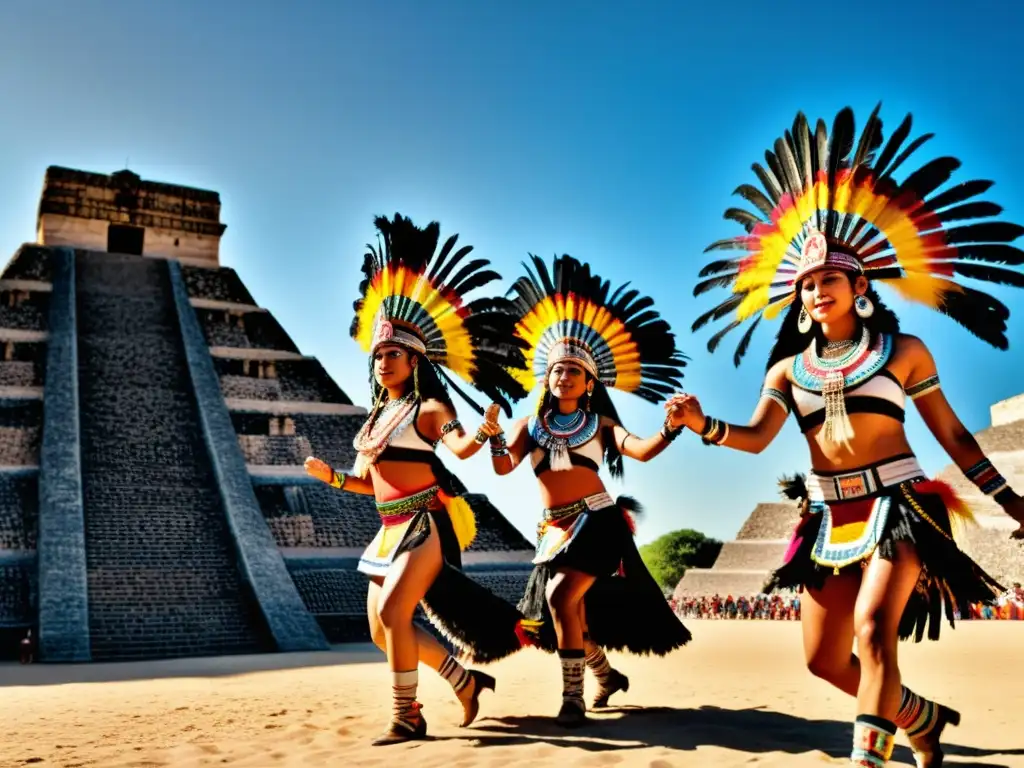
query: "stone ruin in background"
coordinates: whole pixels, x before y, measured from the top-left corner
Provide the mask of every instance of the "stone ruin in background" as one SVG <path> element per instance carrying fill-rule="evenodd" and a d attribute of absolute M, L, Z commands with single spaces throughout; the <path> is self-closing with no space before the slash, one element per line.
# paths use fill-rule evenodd
<path fill-rule="evenodd" d="M 301 462 L 312 453 L 343 469 L 353 464 L 352 438 L 366 415 L 334 382 L 317 360 L 302 354 L 271 313 L 257 304 L 234 269 L 219 266 L 220 200 L 218 193 L 143 180 L 127 170 L 107 175 L 53 167 L 47 169 L 38 214 L 37 243 L 21 246 L 0 275 L 0 653 L 14 658 L 20 641 L 31 628 L 38 660 L 58 662 L 323 649 L 330 643 L 369 640 L 365 609 L 366 579 L 353 568 L 375 532 L 379 522 L 371 498 L 337 492 L 305 476 Z M 523 593 L 533 547 L 493 506 L 478 522 L 478 538 L 463 556 L 471 576 L 514 601 Z M 351 271 L 354 287 L 362 254 L 352 254 Z"/>

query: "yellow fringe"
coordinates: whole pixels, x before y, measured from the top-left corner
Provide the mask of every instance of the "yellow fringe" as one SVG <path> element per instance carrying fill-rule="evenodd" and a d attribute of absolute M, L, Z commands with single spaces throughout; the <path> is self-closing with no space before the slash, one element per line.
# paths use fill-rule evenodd
<path fill-rule="evenodd" d="M 461 550 L 466 550 L 471 544 L 475 538 L 477 531 L 475 516 L 473 510 L 463 497 L 449 497 L 441 493 L 439 497 L 447 510 L 457 539 Z"/>

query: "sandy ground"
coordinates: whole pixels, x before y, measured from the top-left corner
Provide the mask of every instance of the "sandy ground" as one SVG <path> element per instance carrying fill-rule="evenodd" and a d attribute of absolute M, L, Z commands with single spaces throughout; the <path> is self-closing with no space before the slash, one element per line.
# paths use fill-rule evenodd
<path fill-rule="evenodd" d="M 461 711 L 449 687 L 430 670 L 421 669 L 420 695 L 431 738 L 419 743 L 373 748 L 367 742 L 385 726 L 389 703 L 389 676 L 381 654 L 372 648 L 343 648 L 336 652 L 137 663 L 56 666 L 0 664 L 0 711 L 5 729 L 0 755 L 1 766 L 175 766 L 402 766 L 508 766 L 514 761 L 534 766 L 805 766 L 844 765 L 849 751 L 854 702 L 806 674 L 802 665 L 798 624 L 785 622 L 688 621 L 695 637 L 691 645 L 663 659 L 613 656 L 613 663 L 631 677 L 631 690 L 612 699 L 614 707 L 582 731 L 563 732 L 548 720 L 561 702 L 558 660 L 531 649 L 489 668 L 498 679 L 497 692 L 484 694 L 480 718 L 468 729 L 456 727 Z M 948 731 L 947 766 L 1024 766 L 1024 673 L 1020 665 L 1024 623 L 975 622 L 944 630 L 940 643 L 903 644 L 904 681 L 920 692 L 957 706 L 964 715 L 962 726 Z M 893 765 L 914 765 L 901 734 Z M 595 688 L 588 674 L 588 699 Z"/>

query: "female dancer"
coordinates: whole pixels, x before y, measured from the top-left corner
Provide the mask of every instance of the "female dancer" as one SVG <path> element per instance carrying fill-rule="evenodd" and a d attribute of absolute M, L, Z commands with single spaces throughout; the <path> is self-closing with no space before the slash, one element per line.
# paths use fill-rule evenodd
<path fill-rule="evenodd" d="M 923 340 L 900 333 L 896 315 L 883 305 L 869 281 L 884 280 L 906 297 L 943 312 L 992 345 L 1005 350 L 1008 309 L 993 297 L 953 281 L 953 274 L 1024 286 L 1022 274 L 994 263 L 1021 265 L 1024 253 L 1009 245 L 1024 228 L 991 222 L 949 226 L 952 222 L 1000 213 L 995 204 L 969 201 L 992 183 L 969 181 L 932 195 L 959 164 L 953 157 L 936 159 L 897 184 L 891 175 L 927 135 L 900 152 L 911 126 L 909 115 L 884 145 L 876 107 L 856 146 L 852 111 L 844 108 L 836 117 L 830 136 L 820 120 L 813 135 L 803 114 L 767 156 L 769 169 L 753 166 L 767 193 L 745 184 L 736 191 L 761 210 L 767 220 L 734 208 L 725 215 L 744 224 L 749 234 L 714 244 L 708 248 L 747 250 L 745 257 L 708 264 L 694 293 L 730 284 L 735 295 L 697 320 L 693 330 L 736 309 L 736 319 L 709 341 L 712 352 L 725 332 L 756 316 L 734 356 L 737 366 L 762 315 L 771 318 L 789 306 L 768 362 L 761 398 L 747 427 L 706 417 L 695 397 L 673 396 L 665 407 L 684 413 L 684 423 L 709 443 L 757 454 L 771 442 L 792 410 L 809 444 L 812 470 L 805 482 L 808 503 L 785 558 L 767 588 L 807 588 L 802 620 L 806 659 L 811 672 L 858 699 L 852 764 L 879 767 L 890 759 L 896 727 L 904 728 L 921 768 L 941 766 L 940 734 L 947 723 L 958 724 L 959 714 L 903 688 L 897 663 L 898 638 L 937 639 L 943 611 L 952 626 L 955 607 L 992 600 L 1001 587 L 955 545 L 955 525 L 971 514 L 947 484 L 927 479 L 908 444 L 903 425 L 906 396 L 910 397 L 937 440 L 968 477 L 1018 521 L 1024 522 L 1024 502 L 1012 491 L 946 402 L 932 356 Z M 855 637 L 860 657 L 850 655 Z"/>
<path fill-rule="evenodd" d="M 433 623 L 478 661 L 518 650 L 518 611 L 461 573 L 461 553 L 475 537 L 475 516 L 463 496 L 465 489 L 434 453 L 439 441 L 462 460 L 475 454 L 499 428 L 495 414 L 472 437 L 462 428 L 441 376 L 456 386 L 441 368 L 446 366 L 511 411 L 507 398 L 518 399 L 527 393 L 504 369 L 522 360 L 522 353 L 515 349 L 509 301 L 485 299 L 464 303 L 463 293 L 499 277 L 478 259 L 453 272 L 472 247 L 464 247 L 450 257 L 457 236 L 452 236 L 434 258 L 440 229 L 436 222 L 421 230 L 398 214 L 392 221 L 380 216 L 375 223 L 383 239 L 383 250 L 369 247 L 351 334 L 370 355 L 373 409 L 354 441 L 357 454 L 353 474 L 345 474 L 310 456 L 306 461 L 306 472 L 338 489 L 375 497 L 382 527 L 361 558 L 358 569 L 371 578 L 366 608 L 374 642 L 386 652 L 393 677 L 394 710 L 390 726 L 373 744 L 387 744 L 425 737 L 427 725 L 416 697 L 419 660 L 446 677 L 464 707 L 463 726 L 475 719 L 482 690 L 495 688 L 495 679 L 476 670 L 466 671 L 433 636 L 413 625 L 414 610 L 421 602 Z"/>
<path fill-rule="evenodd" d="M 646 462 L 661 453 L 677 433 L 664 430 L 647 439 L 630 434 L 620 423 L 606 388 L 612 386 L 655 402 L 674 389 L 685 364 L 667 324 L 649 309 L 653 301 L 621 288 L 609 297 L 609 286 L 572 257 L 555 259 L 553 282 L 542 260 L 532 257 L 539 278 L 529 273 L 513 285 L 518 318 L 516 333 L 526 343 L 527 366 L 516 372 L 528 390 L 539 384 L 543 387 L 537 416 L 514 423 L 507 446 L 503 434 L 492 439 L 492 461 L 497 474 L 510 474 L 527 456 L 539 481 L 544 510 L 533 569 L 520 610 L 531 621 L 541 648 L 557 651 L 562 666 L 563 700 L 557 721 L 572 728 L 586 722 L 583 688 L 584 664 L 590 665 L 601 686 L 593 706 L 604 706 L 615 691 L 628 690 L 628 679 L 610 666 L 601 647 L 662 655 L 691 639 L 642 561 L 634 543 L 632 513 L 640 508 L 629 498 L 611 499 L 598 473 L 603 459 L 614 477 L 622 476 L 622 455 Z"/>

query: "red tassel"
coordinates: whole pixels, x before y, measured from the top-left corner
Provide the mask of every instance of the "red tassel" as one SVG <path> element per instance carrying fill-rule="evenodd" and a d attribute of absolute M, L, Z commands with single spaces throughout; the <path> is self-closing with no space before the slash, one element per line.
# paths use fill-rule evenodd
<path fill-rule="evenodd" d="M 931 494 L 939 496 L 945 506 L 952 516 L 957 516 L 965 520 L 973 520 L 973 515 L 969 507 L 959 496 L 953 487 L 941 480 L 924 480 L 913 485 L 915 491 L 925 494 Z"/>

